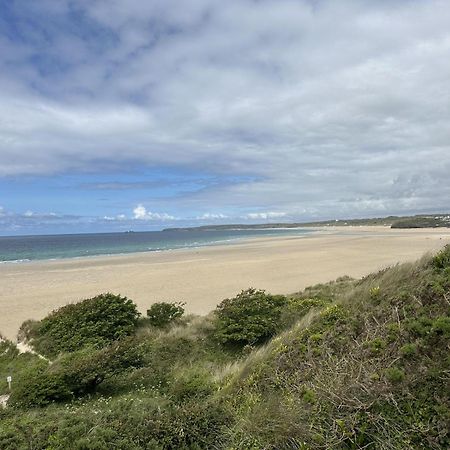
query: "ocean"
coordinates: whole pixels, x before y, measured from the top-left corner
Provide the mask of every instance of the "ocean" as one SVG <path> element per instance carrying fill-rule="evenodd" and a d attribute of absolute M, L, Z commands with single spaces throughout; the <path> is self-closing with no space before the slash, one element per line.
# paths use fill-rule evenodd
<path fill-rule="evenodd" d="M 105 255 L 124 254 L 138 252 L 164 251 L 182 248 L 191 248 L 215 245 L 230 244 L 239 240 L 249 238 L 279 236 L 298 236 L 305 235 L 314 231 L 307 229 L 281 229 L 237 230 L 176 230 L 141 232 L 49 235 L 0 237 L 0 263 L 25 263 L 29 261 L 74 258 L 99 255 Z"/>

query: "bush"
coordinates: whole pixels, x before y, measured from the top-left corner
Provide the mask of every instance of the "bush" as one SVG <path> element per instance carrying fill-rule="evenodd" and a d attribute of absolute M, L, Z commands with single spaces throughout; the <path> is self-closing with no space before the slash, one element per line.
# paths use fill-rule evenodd
<path fill-rule="evenodd" d="M 394 366 L 394 367 L 387 368 L 385 371 L 386 378 L 392 383 L 399 383 L 404 380 L 405 376 L 405 374 L 403 370 L 399 368 Z"/>
<path fill-rule="evenodd" d="M 170 323 L 179 318 L 184 314 L 184 307 L 185 303 L 177 302 L 179 303 L 172 303 L 160 302 L 152 305 L 147 311 L 147 315 L 151 324 L 156 327 L 162 328 L 166 326 Z"/>
<path fill-rule="evenodd" d="M 435 268 L 439 269 L 443 269 L 450 268 L 450 245 L 448 245 L 443 248 L 432 260 L 432 264 Z"/>
<path fill-rule="evenodd" d="M 417 345 L 413 343 L 409 343 L 404 345 L 400 348 L 400 353 L 403 357 L 408 358 L 412 358 L 417 352 Z"/>
<path fill-rule="evenodd" d="M 0 395 L 9 394 L 9 389 L 7 381 L 7 376 L 12 376 L 13 387 L 21 372 L 28 369 L 32 365 L 40 359 L 37 356 L 27 352 L 20 354 L 15 344 L 7 340 L 2 340 L 0 335 Z"/>
<path fill-rule="evenodd" d="M 113 341 L 133 333 L 135 329 L 139 315 L 135 304 L 128 298 L 108 293 L 65 306 L 53 312 L 39 323 L 33 326 L 34 334 L 33 345 L 39 352 L 51 357 L 63 351 L 72 352 L 88 345 L 99 348 L 109 344 Z"/>
<path fill-rule="evenodd" d="M 330 299 L 312 298 L 291 298 L 287 300 L 286 306 L 283 309 L 280 321 L 282 329 L 287 328 L 295 324 L 299 320 L 303 317 L 309 312 L 314 309 L 320 309 L 330 305 Z"/>
<path fill-rule="evenodd" d="M 125 371 L 142 366 L 143 357 L 140 347 L 131 339 L 113 343 L 111 346 L 98 350 L 88 348 L 62 356 L 50 365 L 44 365 L 42 362 L 32 367 L 27 371 L 22 373 L 12 392 L 10 400 L 11 405 L 23 407 L 44 406 L 51 403 L 65 401 L 94 392 L 99 384 L 105 380 Z"/>
<path fill-rule="evenodd" d="M 275 334 L 278 328 L 283 307 L 287 304 L 287 300 L 285 296 L 267 294 L 262 290 L 256 290 L 251 288 L 243 291 L 233 298 L 223 300 L 216 309 L 216 324 L 215 337 L 221 342 L 225 344 L 232 344 L 241 346 L 257 344 L 263 342 Z"/>

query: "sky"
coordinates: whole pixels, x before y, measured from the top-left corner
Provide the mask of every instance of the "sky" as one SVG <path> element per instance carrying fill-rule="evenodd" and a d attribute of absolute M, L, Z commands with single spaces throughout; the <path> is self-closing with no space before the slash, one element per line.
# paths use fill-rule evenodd
<path fill-rule="evenodd" d="M 164 0 L 0 0 L 0 235 L 146 230 L 217 223 L 263 223 L 450 212 L 450 2 L 435 0 Z"/>

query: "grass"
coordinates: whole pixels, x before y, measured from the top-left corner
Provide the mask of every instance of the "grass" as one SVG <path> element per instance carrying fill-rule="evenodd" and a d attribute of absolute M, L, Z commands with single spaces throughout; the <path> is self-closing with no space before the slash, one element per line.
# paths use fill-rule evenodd
<path fill-rule="evenodd" d="M 133 338 L 143 351 L 143 367 L 111 377 L 94 392 L 75 401 L 38 408 L 19 409 L 10 407 L 0 411 L 0 448 L 7 450 L 26 448 L 77 449 L 173 449 L 372 449 L 389 450 L 450 448 L 450 403 L 448 385 L 450 378 L 450 247 L 435 257 L 428 256 L 415 263 L 398 265 L 358 280 L 340 278 L 334 282 L 313 286 L 290 296 L 279 322 L 277 335 L 263 345 L 229 349 L 214 339 L 215 317 L 184 317 L 166 329 L 157 329 L 142 319 Z M 18 374 L 38 358 L 33 355 L 19 355 L 13 344 L 2 342 L 0 346 L 0 376 L 15 370 Z"/>

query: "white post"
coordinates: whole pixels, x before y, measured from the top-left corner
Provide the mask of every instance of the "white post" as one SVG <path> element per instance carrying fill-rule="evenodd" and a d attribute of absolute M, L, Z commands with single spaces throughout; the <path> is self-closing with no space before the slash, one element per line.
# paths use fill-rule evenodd
<path fill-rule="evenodd" d="M 7 381 L 9 390 L 11 390 L 11 386 L 12 378 L 11 376 L 7 376 Z"/>

